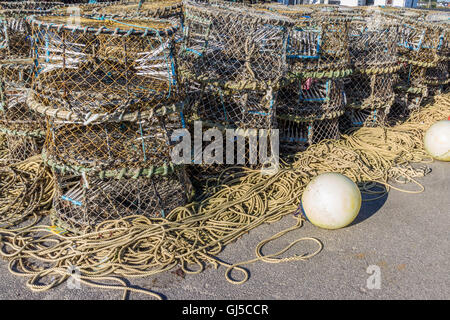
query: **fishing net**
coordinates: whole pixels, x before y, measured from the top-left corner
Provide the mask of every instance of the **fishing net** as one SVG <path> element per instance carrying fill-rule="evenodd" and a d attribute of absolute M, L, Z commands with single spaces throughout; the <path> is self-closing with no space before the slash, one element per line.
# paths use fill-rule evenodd
<path fill-rule="evenodd" d="M 87 232 L 100 223 L 113 219 L 119 219 L 129 216 L 140 215 L 146 217 L 163 217 L 174 209 L 187 203 L 191 195 L 191 184 L 185 173 L 184 169 L 178 169 L 170 173 L 147 176 L 114 178 L 103 178 L 96 176 L 82 176 L 70 173 L 61 173 L 55 170 L 56 182 L 56 194 L 53 200 L 52 222 L 58 226 L 77 233 Z"/>
<path fill-rule="evenodd" d="M 29 21 L 32 29 L 38 74 L 34 82 L 35 103 L 51 108 L 57 108 L 72 113 L 88 122 L 120 118 L 124 113 L 150 109 L 175 103 L 178 95 L 175 63 L 172 51 L 173 34 L 178 26 L 173 22 L 158 20 L 120 19 L 100 19 L 70 16 L 54 17 L 30 17 Z"/>

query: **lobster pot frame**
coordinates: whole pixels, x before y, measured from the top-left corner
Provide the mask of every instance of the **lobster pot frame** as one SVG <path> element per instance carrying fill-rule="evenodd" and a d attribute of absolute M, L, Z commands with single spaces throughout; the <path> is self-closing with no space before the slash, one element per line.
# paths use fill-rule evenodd
<path fill-rule="evenodd" d="M 31 79 L 32 65 L 30 60 L 16 60 L 14 64 L 0 64 L 0 99 L 1 103 L 0 112 L 0 132 L 6 135 L 8 154 L 6 160 L 9 162 L 15 162 L 24 160 L 34 155 L 39 154 L 42 148 L 44 135 L 44 120 L 28 108 L 26 104 L 26 93 L 29 88 L 29 84 Z"/>
<path fill-rule="evenodd" d="M 66 1 L 64 6 L 53 9 L 53 13 L 58 15 L 63 14 L 76 15 L 80 14 L 81 15 L 91 15 L 101 8 L 109 6 L 116 5 L 123 0 L 110 0 L 102 1 L 96 0 L 95 3 L 91 3 L 89 1 Z"/>
<path fill-rule="evenodd" d="M 331 118 L 326 118 L 307 121 L 300 121 L 295 118 L 290 118 L 287 116 L 278 118 L 278 125 L 281 145 L 281 149 L 286 152 L 296 152 L 306 150 L 308 146 L 319 142 L 325 139 L 340 139 L 339 121 L 339 117 Z"/>
<path fill-rule="evenodd" d="M 58 226 L 76 233 L 83 233 L 88 232 L 104 221 L 120 219 L 132 215 L 140 215 L 151 218 L 163 218 L 174 209 L 187 203 L 191 195 L 192 189 L 191 184 L 185 173 L 184 169 L 179 169 L 169 174 L 146 177 L 142 176 L 134 178 L 126 177 L 120 178 L 104 178 L 74 175 L 69 173 L 54 172 L 56 179 L 56 192 L 53 202 L 52 222 Z"/>
<path fill-rule="evenodd" d="M 80 167 L 98 171 L 108 168 L 122 168 L 127 167 L 134 168 L 151 166 L 156 167 L 169 164 L 171 160 L 171 152 L 173 145 L 171 138 L 173 131 L 182 127 L 180 112 L 174 112 L 167 115 L 158 116 L 152 115 L 144 119 L 137 118 L 133 121 L 107 122 L 85 125 L 77 123 L 69 123 L 54 118 L 48 117 L 47 133 L 45 146 L 48 158 L 56 163 L 62 163 L 70 167 Z"/>
<path fill-rule="evenodd" d="M 269 129 L 274 127 L 275 115 L 274 103 L 275 99 L 275 95 L 271 89 L 265 90 L 233 90 L 223 89 L 209 84 L 205 84 L 189 81 L 185 83 L 186 97 L 184 108 L 186 113 L 187 118 L 200 120 L 211 126 L 217 125 L 228 128 L 257 129 Z"/>
<path fill-rule="evenodd" d="M 227 6 L 223 4 L 186 2 L 184 6 L 184 37 L 179 56 L 180 73 L 185 78 L 200 82 L 206 81 L 224 89 L 234 89 L 238 90 L 249 89 L 266 89 L 283 77 L 286 69 L 286 43 L 289 28 L 293 23 L 286 18 L 267 12 L 257 12 L 248 7 L 234 6 Z"/>
<path fill-rule="evenodd" d="M 174 33 L 178 27 L 177 23 L 164 20 L 156 20 L 94 18 L 69 16 L 28 17 L 33 32 L 33 42 L 36 54 L 37 75 L 33 85 L 37 102 L 50 108 L 66 110 L 86 119 L 120 118 L 122 114 L 150 109 L 175 103 L 178 99 L 177 78 L 175 71 L 175 62 L 172 50 Z"/>

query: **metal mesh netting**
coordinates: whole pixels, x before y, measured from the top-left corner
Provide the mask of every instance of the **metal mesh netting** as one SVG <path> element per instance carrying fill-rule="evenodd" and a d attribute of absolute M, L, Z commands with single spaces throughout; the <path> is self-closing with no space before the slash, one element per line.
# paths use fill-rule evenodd
<path fill-rule="evenodd" d="M 108 117 L 116 117 L 121 114 L 171 104 L 177 101 L 177 82 L 172 51 L 173 32 L 177 26 L 172 22 L 166 21 L 129 19 L 129 20 L 79 18 L 73 17 L 33 17 L 29 19 L 37 52 L 38 72 L 33 88 L 36 94 L 36 101 L 50 108 L 57 105 L 59 109 L 64 109 L 86 120 L 93 114 L 102 114 Z"/>
<path fill-rule="evenodd" d="M 141 177 L 134 179 L 126 178 L 118 179 L 114 178 L 84 177 L 68 173 L 64 174 L 55 171 L 57 182 L 57 188 L 53 203 L 54 211 L 53 220 L 56 224 L 74 232 L 81 233 L 89 231 L 98 224 L 107 220 L 118 219 L 132 215 L 140 215 L 148 217 L 163 217 L 175 208 L 188 202 L 191 192 L 191 185 L 183 169 L 164 176 L 156 175 L 150 178 L 146 177 Z"/>

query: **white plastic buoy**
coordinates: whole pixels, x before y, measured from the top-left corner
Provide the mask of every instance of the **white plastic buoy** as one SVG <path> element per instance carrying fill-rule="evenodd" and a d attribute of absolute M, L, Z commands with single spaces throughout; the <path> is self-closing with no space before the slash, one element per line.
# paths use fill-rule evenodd
<path fill-rule="evenodd" d="M 424 138 L 424 146 L 426 151 L 435 159 L 443 161 L 450 161 L 450 120 L 441 120 L 432 125 L 427 131 Z"/>
<path fill-rule="evenodd" d="M 316 226 L 327 229 L 338 229 L 347 226 L 355 219 L 359 212 L 361 205 L 361 194 L 357 185 L 350 178 L 338 173 L 324 173 L 311 180 L 304 191 L 302 197 L 302 206 L 307 219 Z"/>

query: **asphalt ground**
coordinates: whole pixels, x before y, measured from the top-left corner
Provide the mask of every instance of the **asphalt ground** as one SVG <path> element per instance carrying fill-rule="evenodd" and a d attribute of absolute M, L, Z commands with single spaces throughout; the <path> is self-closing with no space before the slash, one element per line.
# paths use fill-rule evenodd
<path fill-rule="evenodd" d="M 258 262 L 244 266 L 250 271 L 250 279 L 242 285 L 231 284 L 224 278 L 225 268 L 220 266 L 217 270 L 210 267 L 198 275 L 185 275 L 172 271 L 151 277 L 129 280 L 130 285 L 150 289 L 162 294 L 168 299 L 212 300 L 217 299 L 368 299 L 450 299 L 450 163 L 436 162 L 431 165 L 432 173 L 418 180 L 425 186 L 425 192 L 418 194 L 409 194 L 393 190 L 385 197 L 377 201 L 365 202 L 355 222 L 346 228 L 332 231 L 320 229 L 306 222 L 304 226 L 265 246 L 263 252 L 268 254 L 279 250 L 299 237 L 315 237 L 322 241 L 324 248 L 318 255 L 309 260 L 276 264 Z M 26 299 L 41 300 L 52 299 L 65 300 L 120 299 L 123 292 L 97 289 L 82 285 L 80 289 L 71 289 L 65 284 L 45 292 L 35 293 L 26 288 L 26 279 L 10 274 L 7 269 L 7 262 L 0 259 L 0 299 Z M 291 216 L 287 216 L 279 222 L 259 227 L 224 249 L 219 258 L 230 263 L 248 260 L 255 257 L 254 249 L 259 242 L 292 225 L 295 221 Z M 283 256 L 309 252 L 315 248 L 303 242 L 288 250 Z M 132 293 L 129 299 L 153 299 L 148 296 Z M 407 184 L 400 187 L 415 189 L 415 184 Z M 233 272 L 232 277 L 239 278 L 241 274 Z"/>

